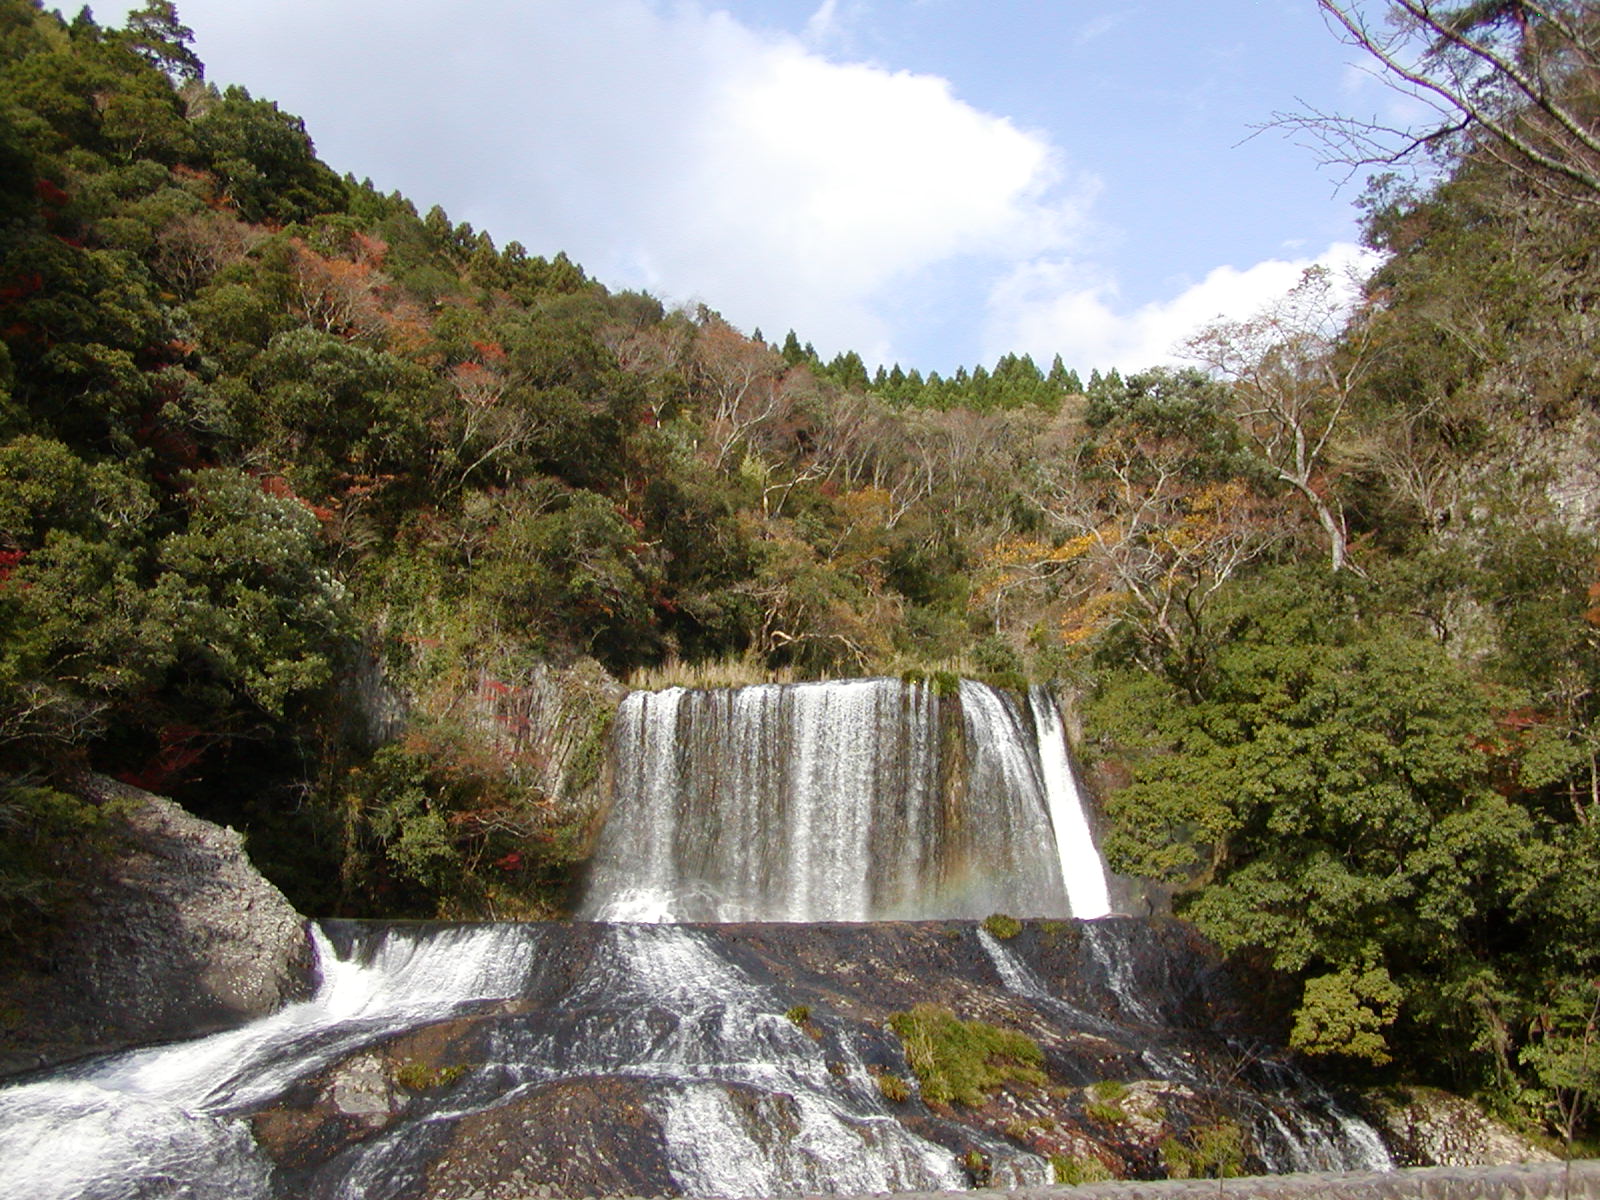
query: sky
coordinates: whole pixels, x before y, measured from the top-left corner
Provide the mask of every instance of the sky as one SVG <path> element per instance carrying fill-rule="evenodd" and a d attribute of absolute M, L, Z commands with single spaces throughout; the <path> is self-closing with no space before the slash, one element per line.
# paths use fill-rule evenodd
<path fill-rule="evenodd" d="M 1024 351 L 1046 366 L 1056 353 L 1079 372 L 1180 362 L 1182 340 L 1216 318 L 1242 319 L 1290 287 L 1312 262 L 1360 271 L 1355 183 L 1344 184 L 1286 136 L 1256 127 L 1300 105 L 1370 116 L 1386 103 L 1383 90 L 1325 26 L 1312 0 L 177 0 L 212 83 L 241 85 L 303 118 L 325 162 L 377 185 L 546 257 L 562 250 L 608 287 L 646 290 L 670 305 L 706 303 L 738 328 L 778 342 L 790 328 L 826 357 L 854 348 L 868 361 L 943 372 Z"/>

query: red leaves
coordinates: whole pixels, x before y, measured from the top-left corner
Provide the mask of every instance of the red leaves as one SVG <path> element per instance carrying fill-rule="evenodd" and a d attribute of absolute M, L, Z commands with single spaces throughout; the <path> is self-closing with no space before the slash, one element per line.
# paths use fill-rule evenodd
<path fill-rule="evenodd" d="M 13 569 L 26 558 L 28 552 L 21 550 L 0 550 L 0 584 L 8 581 Z"/>
<path fill-rule="evenodd" d="M 70 197 L 61 187 L 50 180 L 43 177 L 36 179 L 34 186 L 35 195 L 43 203 L 52 207 L 61 207 L 68 203 Z"/>
<path fill-rule="evenodd" d="M 159 748 L 140 770 L 124 772 L 118 775 L 123 782 L 146 791 L 163 792 L 190 771 L 221 738 L 193 726 L 171 725 L 161 729 L 158 734 Z"/>
<path fill-rule="evenodd" d="M 18 276 L 15 281 L 0 288 L 0 304 L 11 304 L 26 298 L 40 291 L 44 285 L 43 275 L 36 271 Z"/>

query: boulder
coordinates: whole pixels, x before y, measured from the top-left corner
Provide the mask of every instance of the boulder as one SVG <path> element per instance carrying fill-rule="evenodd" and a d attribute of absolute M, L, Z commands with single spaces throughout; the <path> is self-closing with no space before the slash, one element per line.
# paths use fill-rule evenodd
<path fill-rule="evenodd" d="M 30 965 L 0 981 L 0 1006 L 9 1035 L 0 1046 L 0 1075 L 98 1052 L 194 1036 L 240 1025 L 311 992 L 311 953 L 302 916 L 250 864 L 240 834 L 193 816 L 172 802 L 102 777 L 89 784 L 93 797 L 118 809 L 106 848 L 84 852 L 71 914 L 57 925 Z"/>

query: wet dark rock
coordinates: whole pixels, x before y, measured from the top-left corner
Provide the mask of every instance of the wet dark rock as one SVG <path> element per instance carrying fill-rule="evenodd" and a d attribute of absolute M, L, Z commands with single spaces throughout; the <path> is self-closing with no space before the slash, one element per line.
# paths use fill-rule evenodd
<path fill-rule="evenodd" d="M 1326 1096 L 1309 1094 L 1258 1040 L 1248 1004 L 1209 947 L 1180 922 L 1115 919 L 1094 923 L 1030 922 L 1002 947 L 972 922 L 612 927 L 588 924 L 520 926 L 534 964 L 518 994 L 359 1048 L 254 1115 L 256 1139 L 278 1167 L 283 1196 L 332 1196 L 358 1176 L 372 1194 L 430 1200 L 458 1197 L 677 1195 L 697 1153 L 788 1162 L 792 1190 L 815 1190 L 802 1094 L 834 1098 L 845 1151 L 906 1153 L 885 1120 L 920 1138 L 952 1183 L 980 1171 L 998 1187 L 1032 1186 L 1050 1179 L 1053 1156 L 1132 1177 L 1160 1177 L 1172 1169 L 1171 1150 L 1224 1121 L 1239 1127 L 1241 1165 L 1256 1170 L 1302 1164 L 1272 1131 L 1293 1123 L 1335 1166 L 1360 1149 L 1335 1145 L 1339 1120 Z M 1043 1051 L 1044 1083 L 1009 1083 L 975 1106 L 925 1104 L 889 1016 L 919 1003 L 943 1004 L 961 1017 L 1026 1032 Z M 328 930 L 340 953 L 361 959 L 394 927 L 416 936 L 433 927 L 336 922 Z M 691 1135 L 669 1127 L 690 1110 L 714 1124 Z M 897 1101 L 878 1085 L 880 1075 L 909 1085 Z M 644 978 L 662 966 L 691 973 L 689 978 Z M 404 1070 L 430 1085 L 407 1090 L 397 1082 Z M 1118 1085 L 1112 1106 L 1095 1098 L 1108 1081 Z M 697 1149 L 685 1137 L 729 1143 Z"/>
<path fill-rule="evenodd" d="M 602 1078 L 561 1081 L 538 1089 L 507 1104 L 462 1118 L 425 1172 L 425 1194 L 439 1197 L 474 1190 L 487 1197 L 645 1195 L 678 1195 L 678 1191 L 664 1165 L 666 1149 L 660 1124 L 644 1104 L 648 1086 L 632 1079 Z"/>

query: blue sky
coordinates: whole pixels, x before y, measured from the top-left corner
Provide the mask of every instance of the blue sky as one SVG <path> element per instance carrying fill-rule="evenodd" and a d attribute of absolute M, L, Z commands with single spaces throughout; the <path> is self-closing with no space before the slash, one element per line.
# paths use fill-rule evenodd
<path fill-rule="evenodd" d="M 1242 317 L 1286 288 L 1311 261 L 1357 265 L 1355 195 L 1288 139 L 1251 128 L 1299 102 L 1365 116 L 1387 104 L 1387 92 L 1360 72 L 1308 0 L 680 0 L 179 0 L 213 82 L 240 83 L 303 117 L 328 162 L 541 254 L 564 250 L 610 286 L 645 288 L 670 303 L 708 302 L 737 326 L 778 338 L 791 327 L 826 355 L 852 347 L 869 359 L 945 371 L 1017 349 L 1046 362 L 1056 351 L 1079 370 L 1170 361 L 1181 338 L 1215 316 Z"/>

